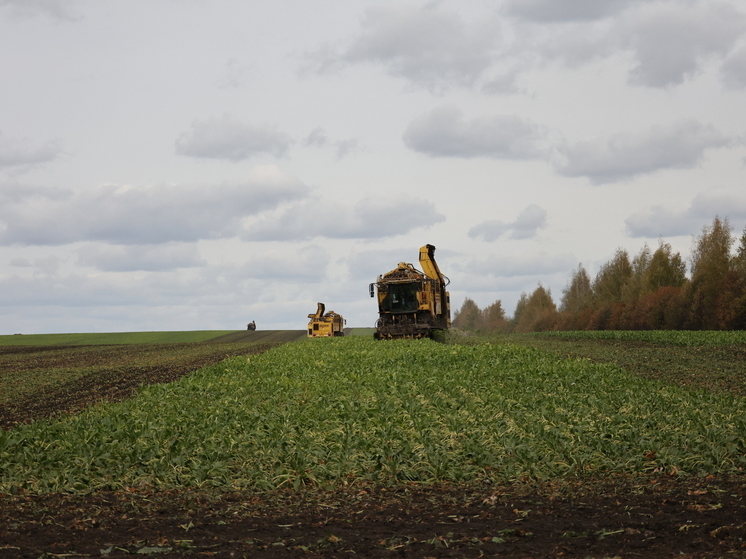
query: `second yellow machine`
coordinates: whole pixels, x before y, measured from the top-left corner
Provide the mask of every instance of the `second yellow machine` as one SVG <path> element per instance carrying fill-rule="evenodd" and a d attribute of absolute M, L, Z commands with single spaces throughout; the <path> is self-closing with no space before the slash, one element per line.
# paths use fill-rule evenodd
<path fill-rule="evenodd" d="M 311 319 L 308 324 L 308 337 L 335 337 L 344 335 L 344 320 L 342 316 L 333 311 L 325 312 L 325 305 L 320 302 L 317 305 L 317 310 L 315 314 L 310 314 L 307 316 Z"/>

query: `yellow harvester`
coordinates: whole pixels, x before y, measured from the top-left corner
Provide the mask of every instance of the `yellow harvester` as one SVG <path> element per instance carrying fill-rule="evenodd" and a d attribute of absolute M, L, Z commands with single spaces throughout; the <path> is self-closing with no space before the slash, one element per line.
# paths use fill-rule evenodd
<path fill-rule="evenodd" d="M 320 302 L 317 305 L 317 310 L 315 314 L 310 314 L 307 316 L 311 319 L 308 324 L 308 337 L 335 337 L 344 335 L 344 325 L 345 321 L 342 316 L 333 311 L 325 312 L 325 305 Z"/>
<path fill-rule="evenodd" d="M 375 339 L 383 339 L 435 337 L 437 332 L 447 330 L 451 325 L 449 293 L 445 290 L 450 280 L 440 272 L 434 257 L 435 247 L 429 244 L 420 248 L 419 261 L 424 272 L 417 270 L 412 264 L 401 262 L 396 269 L 380 276 L 376 282 L 369 285 L 370 297 L 377 297 L 379 317 L 376 323 Z"/>

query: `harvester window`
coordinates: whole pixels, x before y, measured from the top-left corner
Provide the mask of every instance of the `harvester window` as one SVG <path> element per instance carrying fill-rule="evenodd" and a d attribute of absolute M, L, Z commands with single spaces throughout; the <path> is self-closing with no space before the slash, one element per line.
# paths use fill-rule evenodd
<path fill-rule="evenodd" d="M 402 312 L 413 312 L 418 310 L 419 306 L 417 295 L 419 288 L 419 283 L 409 283 L 405 284 L 394 284 L 389 286 L 389 290 L 382 303 L 384 310 L 395 313 Z"/>

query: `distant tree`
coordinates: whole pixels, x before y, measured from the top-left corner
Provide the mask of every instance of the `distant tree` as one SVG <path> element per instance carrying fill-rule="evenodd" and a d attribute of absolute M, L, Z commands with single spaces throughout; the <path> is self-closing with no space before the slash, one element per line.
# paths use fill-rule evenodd
<path fill-rule="evenodd" d="M 687 279 L 687 265 L 679 253 L 672 250 L 671 245 L 662 241 L 653 253 L 646 243 L 631 261 L 626 250 L 618 248 L 612 259 L 605 263 L 592 281 L 581 263 L 573 273 L 563 292 L 558 313 L 549 291 L 540 284 L 532 294 L 522 293 L 517 303 L 513 317 L 507 320 L 500 300 L 482 310 L 470 299 L 465 300 L 461 310 L 455 313 L 454 324 L 466 329 L 513 329 L 517 331 L 598 329 L 746 329 L 746 227 L 739 239 L 734 239 L 729 221 L 716 216 L 711 225 L 705 226 L 699 236 L 695 238 L 690 263 L 691 276 Z"/>
<path fill-rule="evenodd" d="M 660 330 L 680 329 L 683 319 L 682 306 L 680 302 L 682 287 L 667 286 L 643 295 L 633 306 L 628 315 L 629 328 L 637 329 Z"/>
<path fill-rule="evenodd" d="M 512 320 L 513 325 L 517 325 L 525 311 L 528 301 L 529 296 L 526 292 L 522 292 L 516 304 L 516 307 L 513 315 Z"/>
<path fill-rule="evenodd" d="M 622 287 L 622 300 L 627 304 L 633 304 L 637 301 L 647 292 L 646 279 L 646 275 L 652 258 L 652 254 L 646 242 L 643 247 L 633 259 L 631 265 L 631 273 Z"/>
<path fill-rule="evenodd" d="M 727 219 L 716 217 L 711 225 L 704 227 L 700 236 L 696 238 L 691 257 L 691 281 L 689 327 L 696 329 L 719 329 L 723 327 L 718 316 L 723 297 L 723 290 L 726 285 L 731 267 L 731 251 L 733 240 L 731 233 L 732 229 Z"/>
<path fill-rule="evenodd" d="M 734 261 L 734 270 L 738 279 L 739 285 L 739 295 L 737 299 L 734 303 L 737 309 L 736 319 L 731 327 L 735 329 L 746 329 L 746 226 L 740 238 L 740 241 Z"/>
<path fill-rule="evenodd" d="M 593 293 L 590 278 L 581 262 L 574 272 L 568 285 L 563 289 L 563 293 L 560 305 L 560 312 L 577 313 L 591 305 Z"/>
<path fill-rule="evenodd" d="M 633 269 L 627 251 L 621 248 L 617 250 L 613 259 L 602 266 L 593 282 L 592 287 L 594 296 L 595 306 L 599 308 L 606 306 L 610 306 L 623 300 L 624 289 L 633 274 Z"/>
<path fill-rule="evenodd" d="M 464 301 L 459 311 L 455 315 L 452 324 L 453 327 L 472 331 L 477 329 L 480 325 L 482 312 L 472 299 L 467 297 Z"/>
<path fill-rule="evenodd" d="M 482 311 L 482 322 L 486 330 L 497 331 L 507 330 L 508 324 L 502 304 L 500 300 L 497 300 Z"/>
<path fill-rule="evenodd" d="M 660 241 L 659 247 L 652 255 L 646 244 L 632 261 L 632 274 L 624 289 L 624 307 L 618 309 L 618 321 L 608 327 L 624 329 L 669 329 L 675 327 L 676 319 L 681 325 L 683 315 L 677 307 L 681 306 L 680 288 L 686 281 L 686 266 L 679 253 L 673 254 L 670 244 Z"/>
<path fill-rule="evenodd" d="M 719 328 L 732 330 L 736 329 L 741 330 L 746 329 L 746 229 L 745 227 L 735 254 L 731 259 L 730 268 L 724 285 L 719 294 L 717 316 Z"/>
<path fill-rule="evenodd" d="M 524 332 L 549 329 L 553 324 L 552 320 L 556 317 L 557 311 L 556 306 L 552 298 L 550 289 L 544 288 L 540 283 L 535 291 L 529 296 L 522 295 L 519 301 L 521 308 L 519 313 L 517 305 L 517 317 L 514 317 L 516 331 Z"/>
<path fill-rule="evenodd" d="M 746 285 L 746 226 L 740 238 L 740 242 L 735 256 L 733 260 L 733 268 L 736 273 L 742 282 Z"/>
<path fill-rule="evenodd" d="M 686 265 L 678 252 L 674 254 L 670 244 L 660 241 L 658 249 L 653 254 L 648 267 L 645 279 L 646 291 L 650 292 L 654 292 L 663 287 L 682 287 L 686 281 Z"/>

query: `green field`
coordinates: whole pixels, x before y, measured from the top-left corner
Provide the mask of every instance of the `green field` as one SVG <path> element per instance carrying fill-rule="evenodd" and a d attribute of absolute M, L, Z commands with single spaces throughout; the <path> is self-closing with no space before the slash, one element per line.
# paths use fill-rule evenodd
<path fill-rule="evenodd" d="M 126 332 L 104 333 L 77 333 L 14 335 L 0 335 L 0 346 L 7 345 L 51 346 L 88 345 L 181 343 L 206 341 L 224 335 L 230 334 L 236 331 L 225 330 L 227 331 L 196 331 L 174 332 Z"/>
<path fill-rule="evenodd" d="M 375 328 L 351 328 L 346 335 L 351 336 L 367 336 L 372 337 L 375 332 Z"/>
<path fill-rule="evenodd" d="M 127 332 L 99 333 L 75 333 L 15 335 L 0 335 L 0 346 L 62 346 L 85 345 L 152 344 L 187 343 L 210 341 L 258 340 L 264 338 L 268 341 L 281 341 L 294 340 L 305 336 L 305 330 L 263 330 L 253 331 L 239 330 L 209 330 L 205 331 Z M 348 335 L 355 336 L 372 336 L 375 328 L 350 328 Z"/>
<path fill-rule="evenodd" d="M 718 346 L 741 345 L 746 344 L 746 331 L 676 331 L 672 330 L 662 331 L 647 331 L 643 330 L 625 331 L 603 330 L 605 331 L 581 331 L 569 332 L 557 331 L 528 334 L 528 336 L 578 340 L 601 340 L 634 341 L 661 344 L 685 346 Z"/>
<path fill-rule="evenodd" d="M 676 473 L 680 475 L 741 474 L 746 463 L 746 402 L 737 396 L 687 388 L 634 375 L 613 364 L 595 363 L 587 359 L 564 359 L 552 353 L 514 344 L 467 340 L 469 344 L 440 344 L 428 340 L 377 342 L 365 336 L 330 339 L 308 339 L 278 346 L 260 355 L 233 357 L 169 384 L 143 387 L 135 399 L 96 407 L 72 417 L 20 426 L 0 434 L 0 492 L 90 491 L 101 488 L 150 487 L 161 489 L 185 487 L 216 487 L 226 489 L 320 486 L 369 481 L 385 484 L 545 479 L 622 474 Z"/>

